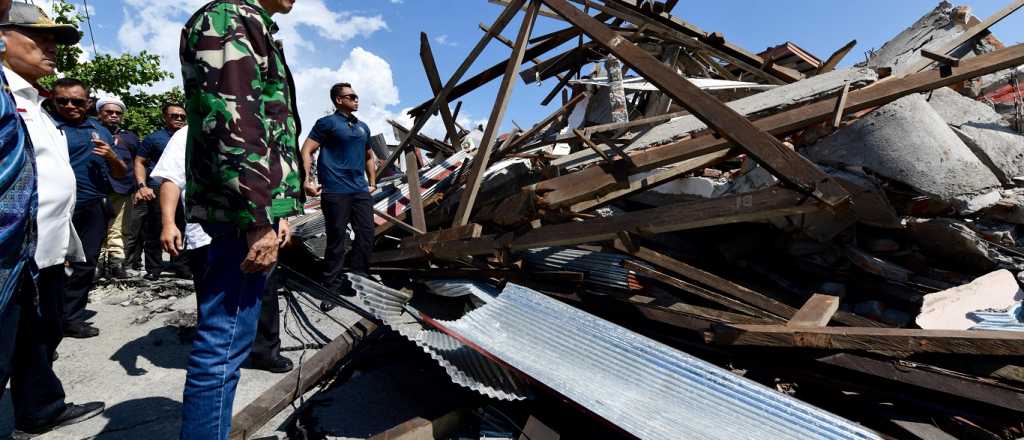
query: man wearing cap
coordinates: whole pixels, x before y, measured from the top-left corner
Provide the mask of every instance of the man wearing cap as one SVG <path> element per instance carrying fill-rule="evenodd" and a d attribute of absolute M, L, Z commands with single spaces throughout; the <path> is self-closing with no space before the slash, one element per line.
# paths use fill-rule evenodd
<path fill-rule="evenodd" d="M 131 229 L 132 213 L 132 198 L 135 188 L 134 168 L 129 166 L 128 174 L 122 178 L 110 178 L 112 192 L 107 196 L 113 215 L 107 229 L 107 235 L 102 247 L 98 263 L 100 268 L 98 276 L 120 279 L 129 278 L 125 268 L 126 255 L 124 234 Z M 119 98 L 101 98 L 96 105 L 99 121 L 113 136 L 114 142 L 112 146 L 119 159 L 126 164 L 133 164 L 139 140 L 136 134 L 121 127 L 126 106 Z"/>
<path fill-rule="evenodd" d="M 280 44 L 272 37 L 278 28 L 271 15 L 290 12 L 295 0 L 215 0 L 202 7 L 186 24 L 182 32 L 180 52 L 188 118 L 186 200 L 188 220 L 201 223 L 213 241 L 207 246 L 208 274 L 200 287 L 205 291 L 199 299 L 199 322 L 189 357 L 183 402 L 181 439 L 226 439 L 231 429 L 232 404 L 240 374 L 240 366 L 251 351 L 269 271 L 276 263 L 280 237 L 277 230 L 278 220 L 303 213 L 302 177 L 298 160 L 297 133 L 301 132 L 295 100 L 295 87 Z"/>
<path fill-rule="evenodd" d="M 75 199 L 75 176 L 71 167 L 66 142 L 54 122 L 41 106 L 43 100 L 38 91 L 38 80 L 55 72 L 56 44 L 74 44 L 80 39 L 76 28 L 52 22 L 39 7 L 25 3 L 15 3 L 8 18 L 0 21 L 0 36 L 5 44 L 4 73 L 21 117 L 25 124 L 35 152 L 38 187 L 38 209 L 36 219 L 38 238 L 34 259 L 39 269 L 36 291 L 24 295 L 33 285 L 23 285 L 21 311 L 18 321 L 11 373 L 11 389 L 16 429 L 35 435 L 85 420 L 101 413 L 105 407 L 101 401 L 81 405 L 65 403 L 63 387 L 51 368 L 55 351 L 61 337 L 65 260 L 84 261 L 84 256 L 71 220 Z"/>
<path fill-rule="evenodd" d="M 71 78 L 60 78 L 54 82 L 51 100 L 54 104 L 53 117 L 66 139 L 70 160 L 76 179 L 76 201 L 72 221 L 84 247 L 86 262 L 72 262 L 65 293 L 64 318 L 64 335 L 76 338 L 86 338 L 98 336 L 99 330 L 86 322 L 86 310 L 88 295 L 94 284 L 96 266 L 105 237 L 110 216 L 106 197 L 112 191 L 111 180 L 127 176 L 127 166 L 113 150 L 114 140 L 109 131 L 96 119 L 88 116 L 89 100 L 89 89 L 81 81 Z"/>

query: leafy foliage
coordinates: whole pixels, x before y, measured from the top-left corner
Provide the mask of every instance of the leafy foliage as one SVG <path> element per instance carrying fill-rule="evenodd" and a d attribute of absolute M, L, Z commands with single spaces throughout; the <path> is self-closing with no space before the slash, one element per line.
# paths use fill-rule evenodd
<path fill-rule="evenodd" d="M 177 87 L 168 92 L 157 94 L 146 93 L 139 88 L 149 86 L 161 81 L 175 76 L 162 69 L 159 56 L 144 51 L 135 55 L 127 53 L 118 55 L 95 54 L 92 60 L 80 61 L 83 51 L 79 45 L 58 47 L 57 70 L 65 77 L 72 77 L 81 80 L 93 89 L 120 97 L 128 107 L 124 117 L 123 127 L 143 136 L 163 126 L 160 113 L 160 106 L 166 102 L 182 102 L 183 98 L 181 90 Z M 59 0 L 53 3 L 53 19 L 57 22 L 78 27 L 85 19 L 68 0 Z M 40 82 L 45 86 L 53 83 L 54 77 Z"/>

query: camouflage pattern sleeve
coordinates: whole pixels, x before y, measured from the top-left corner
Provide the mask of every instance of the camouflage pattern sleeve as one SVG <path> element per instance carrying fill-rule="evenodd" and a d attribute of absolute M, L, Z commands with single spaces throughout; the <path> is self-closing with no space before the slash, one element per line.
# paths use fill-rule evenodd
<path fill-rule="evenodd" d="M 254 226 L 272 225 L 277 218 L 298 214 L 302 211 L 300 184 L 297 162 L 297 121 L 293 111 L 294 93 L 281 48 L 276 46 L 271 36 L 276 27 L 268 15 L 249 0 L 215 1 L 195 15 L 183 31 L 181 52 L 188 118 L 188 213 L 193 220 L 234 223 L 244 230 Z"/>

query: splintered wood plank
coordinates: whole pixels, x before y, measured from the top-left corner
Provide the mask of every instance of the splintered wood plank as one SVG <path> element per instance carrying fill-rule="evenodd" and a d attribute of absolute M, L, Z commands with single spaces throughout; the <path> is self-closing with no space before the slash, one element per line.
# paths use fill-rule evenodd
<path fill-rule="evenodd" d="M 817 74 L 827 73 L 833 71 L 841 60 L 856 46 L 857 42 L 856 40 L 851 40 L 851 41 L 831 55 L 817 70 Z"/>
<path fill-rule="evenodd" d="M 648 53 L 614 32 L 604 25 L 563 0 L 541 0 L 600 44 L 681 105 L 723 137 L 735 143 L 754 157 L 773 174 L 797 188 L 832 206 L 843 205 L 851 196 L 845 189 L 818 167 L 792 150 L 783 146 L 769 134 L 756 127 L 747 119 L 682 77 Z"/>
<path fill-rule="evenodd" d="M 408 145 L 421 130 L 434 112 L 438 110 L 441 102 L 449 102 L 449 94 L 469 68 L 482 52 L 494 35 L 501 32 L 518 12 L 525 0 L 511 0 L 491 27 L 491 32 L 486 33 L 477 43 L 440 92 L 431 101 L 426 111 L 418 114 L 408 136 L 402 142 L 392 155 L 378 171 L 378 175 L 397 159 L 399 152 L 404 152 Z"/>
<path fill-rule="evenodd" d="M 1024 333 L 1001 331 L 980 331 L 928 330 L 893 328 L 836 327 L 798 328 L 778 325 L 717 325 L 704 335 L 707 342 L 723 345 L 739 345 L 812 348 L 819 349 L 879 351 L 916 353 L 920 352 L 1011 356 L 1024 354 Z"/>
<path fill-rule="evenodd" d="M 569 112 L 581 101 L 589 95 L 585 92 L 578 94 L 557 110 L 539 122 L 516 138 L 516 140 L 507 144 L 502 146 L 500 154 L 506 154 L 511 152 L 515 152 L 518 147 L 545 129 L 568 112 Z"/>
<path fill-rule="evenodd" d="M 850 353 L 842 353 L 817 359 L 820 362 L 874 376 L 976 401 L 982 402 L 1019 412 L 1024 412 L 1024 389 L 995 384 L 989 379 L 981 379 L 956 372 L 943 373 L 947 370 L 932 366 L 899 360 L 881 360 Z"/>
<path fill-rule="evenodd" d="M 413 222 L 413 227 L 421 231 L 426 231 L 427 227 L 425 218 L 424 207 L 421 192 L 419 172 L 419 162 L 415 148 L 409 147 L 406 152 L 405 157 L 406 173 L 410 204 L 410 210 L 412 214 Z"/>
<path fill-rule="evenodd" d="M 408 224 L 401 220 L 381 210 L 375 208 L 374 213 L 384 219 L 401 229 L 405 230 L 414 234 L 414 236 L 420 236 L 426 233 L 425 231 Z"/>
<path fill-rule="evenodd" d="M 479 147 L 472 160 L 472 166 L 463 191 L 453 223 L 453 227 L 465 225 L 469 222 L 484 173 L 488 167 L 490 159 L 501 123 L 504 118 L 507 108 L 509 99 L 517 78 L 517 73 L 525 55 L 526 45 L 532 30 L 540 5 L 539 0 L 532 0 L 521 25 L 514 49 L 501 84 Z"/>
<path fill-rule="evenodd" d="M 457 240 L 480 237 L 483 229 L 481 225 L 473 223 L 459 227 L 435 231 L 403 239 L 401 247 L 413 247 L 436 242 Z"/>
<path fill-rule="evenodd" d="M 781 321 L 778 317 L 754 307 L 721 294 L 692 284 L 639 264 L 627 260 L 624 264 L 624 268 L 635 272 L 640 275 L 656 280 L 683 291 L 696 296 L 715 303 L 732 310 L 754 317 L 772 321 Z"/>
<path fill-rule="evenodd" d="M 596 153 L 599 156 L 607 163 L 612 163 L 613 159 L 597 145 L 578 129 L 573 129 L 573 132 L 579 141 Z"/>
<path fill-rule="evenodd" d="M 832 317 L 838 310 L 840 302 L 840 297 L 821 294 L 814 294 L 790 319 L 786 325 L 790 327 L 822 327 L 827 326 Z"/>
<path fill-rule="evenodd" d="M 850 83 L 846 81 L 836 101 L 835 111 L 832 123 L 833 129 L 839 129 L 844 114 L 844 110 L 847 102 L 850 89 Z"/>
<path fill-rule="evenodd" d="M 452 145 L 458 145 L 459 141 L 459 132 L 455 125 L 455 120 L 452 114 L 446 99 L 441 99 L 439 94 L 443 88 L 429 41 L 426 33 L 420 32 L 421 39 L 420 56 L 428 81 L 438 103 L 443 123 L 446 129 L 448 137 Z"/>

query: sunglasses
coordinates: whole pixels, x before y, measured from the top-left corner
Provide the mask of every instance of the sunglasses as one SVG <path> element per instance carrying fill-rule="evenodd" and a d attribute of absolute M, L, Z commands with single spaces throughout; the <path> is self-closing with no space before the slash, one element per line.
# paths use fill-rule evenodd
<path fill-rule="evenodd" d="M 65 106 L 71 104 L 76 107 L 84 107 L 88 104 L 88 100 L 84 99 L 72 98 L 61 97 L 57 97 L 52 99 L 57 105 L 61 106 Z"/>
<path fill-rule="evenodd" d="M 357 101 L 360 99 L 359 98 L 357 94 L 348 94 L 346 95 L 341 95 L 340 97 L 344 99 L 346 98 L 351 100 L 353 101 Z"/>
<path fill-rule="evenodd" d="M 170 119 L 175 120 L 182 121 L 186 120 L 186 115 L 184 114 L 169 114 L 166 116 Z"/>
<path fill-rule="evenodd" d="M 112 110 L 104 110 L 100 113 L 108 115 L 123 115 L 123 113 L 122 111 Z"/>

